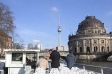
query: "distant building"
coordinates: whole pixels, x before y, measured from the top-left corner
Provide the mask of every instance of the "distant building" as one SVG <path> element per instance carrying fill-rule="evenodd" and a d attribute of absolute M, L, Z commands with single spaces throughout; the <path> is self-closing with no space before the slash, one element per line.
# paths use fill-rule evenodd
<path fill-rule="evenodd" d="M 106 30 L 104 26 L 104 23 L 103 23 L 99 20 L 94 17 L 96 16 L 87 16 L 80 24 L 79 22 L 78 29 L 75 35 L 69 35 L 69 40 L 68 42 L 69 50 L 73 50 L 75 54 L 76 53 L 91 53 L 104 52 L 108 52 L 112 51 L 112 48 L 110 44 L 112 44 L 112 39 L 111 35 L 112 37 L 112 31 L 110 34 L 106 33 Z"/>
<path fill-rule="evenodd" d="M 64 46 L 64 51 L 69 51 L 69 50 L 68 46 Z"/>
<path fill-rule="evenodd" d="M 56 50 L 60 51 L 64 51 L 64 47 L 62 46 L 58 46 L 57 45 Z"/>
<path fill-rule="evenodd" d="M 28 49 L 33 49 L 34 48 L 32 43 L 29 43 L 28 45 Z"/>
<path fill-rule="evenodd" d="M 69 51 L 67 46 L 60 46 L 58 47 L 57 45 L 56 50 L 61 51 Z"/>
<path fill-rule="evenodd" d="M 12 47 L 12 37 L 11 37 L 7 34 L 1 30 L 0 31 L 0 54 L 4 54 L 3 50 L 6 49 L 11 49 Z"/>
<path fill-rule="evenodd" d="M 35 47 L 35 49 L 39 49 L 42 50 L 42 44 L 36 44 Z"/>

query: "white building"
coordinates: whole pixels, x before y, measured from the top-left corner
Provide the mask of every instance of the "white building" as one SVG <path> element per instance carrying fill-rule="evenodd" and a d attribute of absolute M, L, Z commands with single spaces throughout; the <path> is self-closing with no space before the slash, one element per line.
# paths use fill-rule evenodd
<path fill-rule="evenodd" d="M 42 44 L 36 44 L 35 47 L 35 49 L 39 49 L 42 50 Z"/>
<path fill-rule="evenodd" d="M 28 44 L 28 49 L 32 49 L 33 48 L 33 44 L 31 43 Z"/>

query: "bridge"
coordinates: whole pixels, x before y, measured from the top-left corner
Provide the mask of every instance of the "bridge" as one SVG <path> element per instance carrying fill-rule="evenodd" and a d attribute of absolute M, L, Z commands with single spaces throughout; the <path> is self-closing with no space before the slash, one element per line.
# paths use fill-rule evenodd
<path fill-rule="evenodd" d="M 67 51 L 61 51 L 59 52 L 61 56 L 66 56 L 70 53 Z M 47 53 L 49 53 L 44 51 L 43 53 L 42 50 L 39 54 L 39 56 L 43 56 Z"/>
<path fill-rule="evenodd" d="M 100 56 L 96 56 L 98 57 L 92 60 L 93 61 L 107 61 L 108 57 L 112 55 L 112 51 L 111 51 L 107 53 L 106 52 L 102 53 L 98 53 L 99 55 Z"/>

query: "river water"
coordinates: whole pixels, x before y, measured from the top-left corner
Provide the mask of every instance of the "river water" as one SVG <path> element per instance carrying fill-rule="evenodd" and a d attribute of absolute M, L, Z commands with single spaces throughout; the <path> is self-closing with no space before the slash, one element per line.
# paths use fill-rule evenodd
<path fill-rule="evenodd" d="M 110 69 L 105 68 L 104 70 L 103 68 L 103 73 L 106 74 L 112 74 L 112 62 L 111 61 L 107 62 L 87 62 L 89 61 L 84 62 L 86 61 L 82 62 L 79 61 L 75 63 L 79 63 L 74 65 L 77 67 L 82 68 L 84 67 L 81 65 L 77 65 L 80 64 L 92 65 L 96 66 L 109 67 Z M 95 67 L 86 66 L 85 69 L 97 72 L 101 73 L 101 68 Z"/>

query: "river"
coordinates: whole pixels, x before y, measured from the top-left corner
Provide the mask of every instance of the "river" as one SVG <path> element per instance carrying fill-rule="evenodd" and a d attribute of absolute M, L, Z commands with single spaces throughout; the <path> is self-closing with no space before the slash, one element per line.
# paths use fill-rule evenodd
<path fill-rule="evenodd" d="M 85 61 L 87 62 L 75 62 L 79 64 L 84 64 L 98 66 L 107 67 L 112 68 L 112 62 L 111 61 L 105 62 L 89 62 Z M 101 68 L 94 67 L 86 66 L 85 69 L 97 72 L 101 73 Z M 103 69 L 103 73 L 106 74 L 112 74 L 112 69 Z M 75 64 L 76 67 L 83 68 L 81 65 L 79 65 Z"/>

